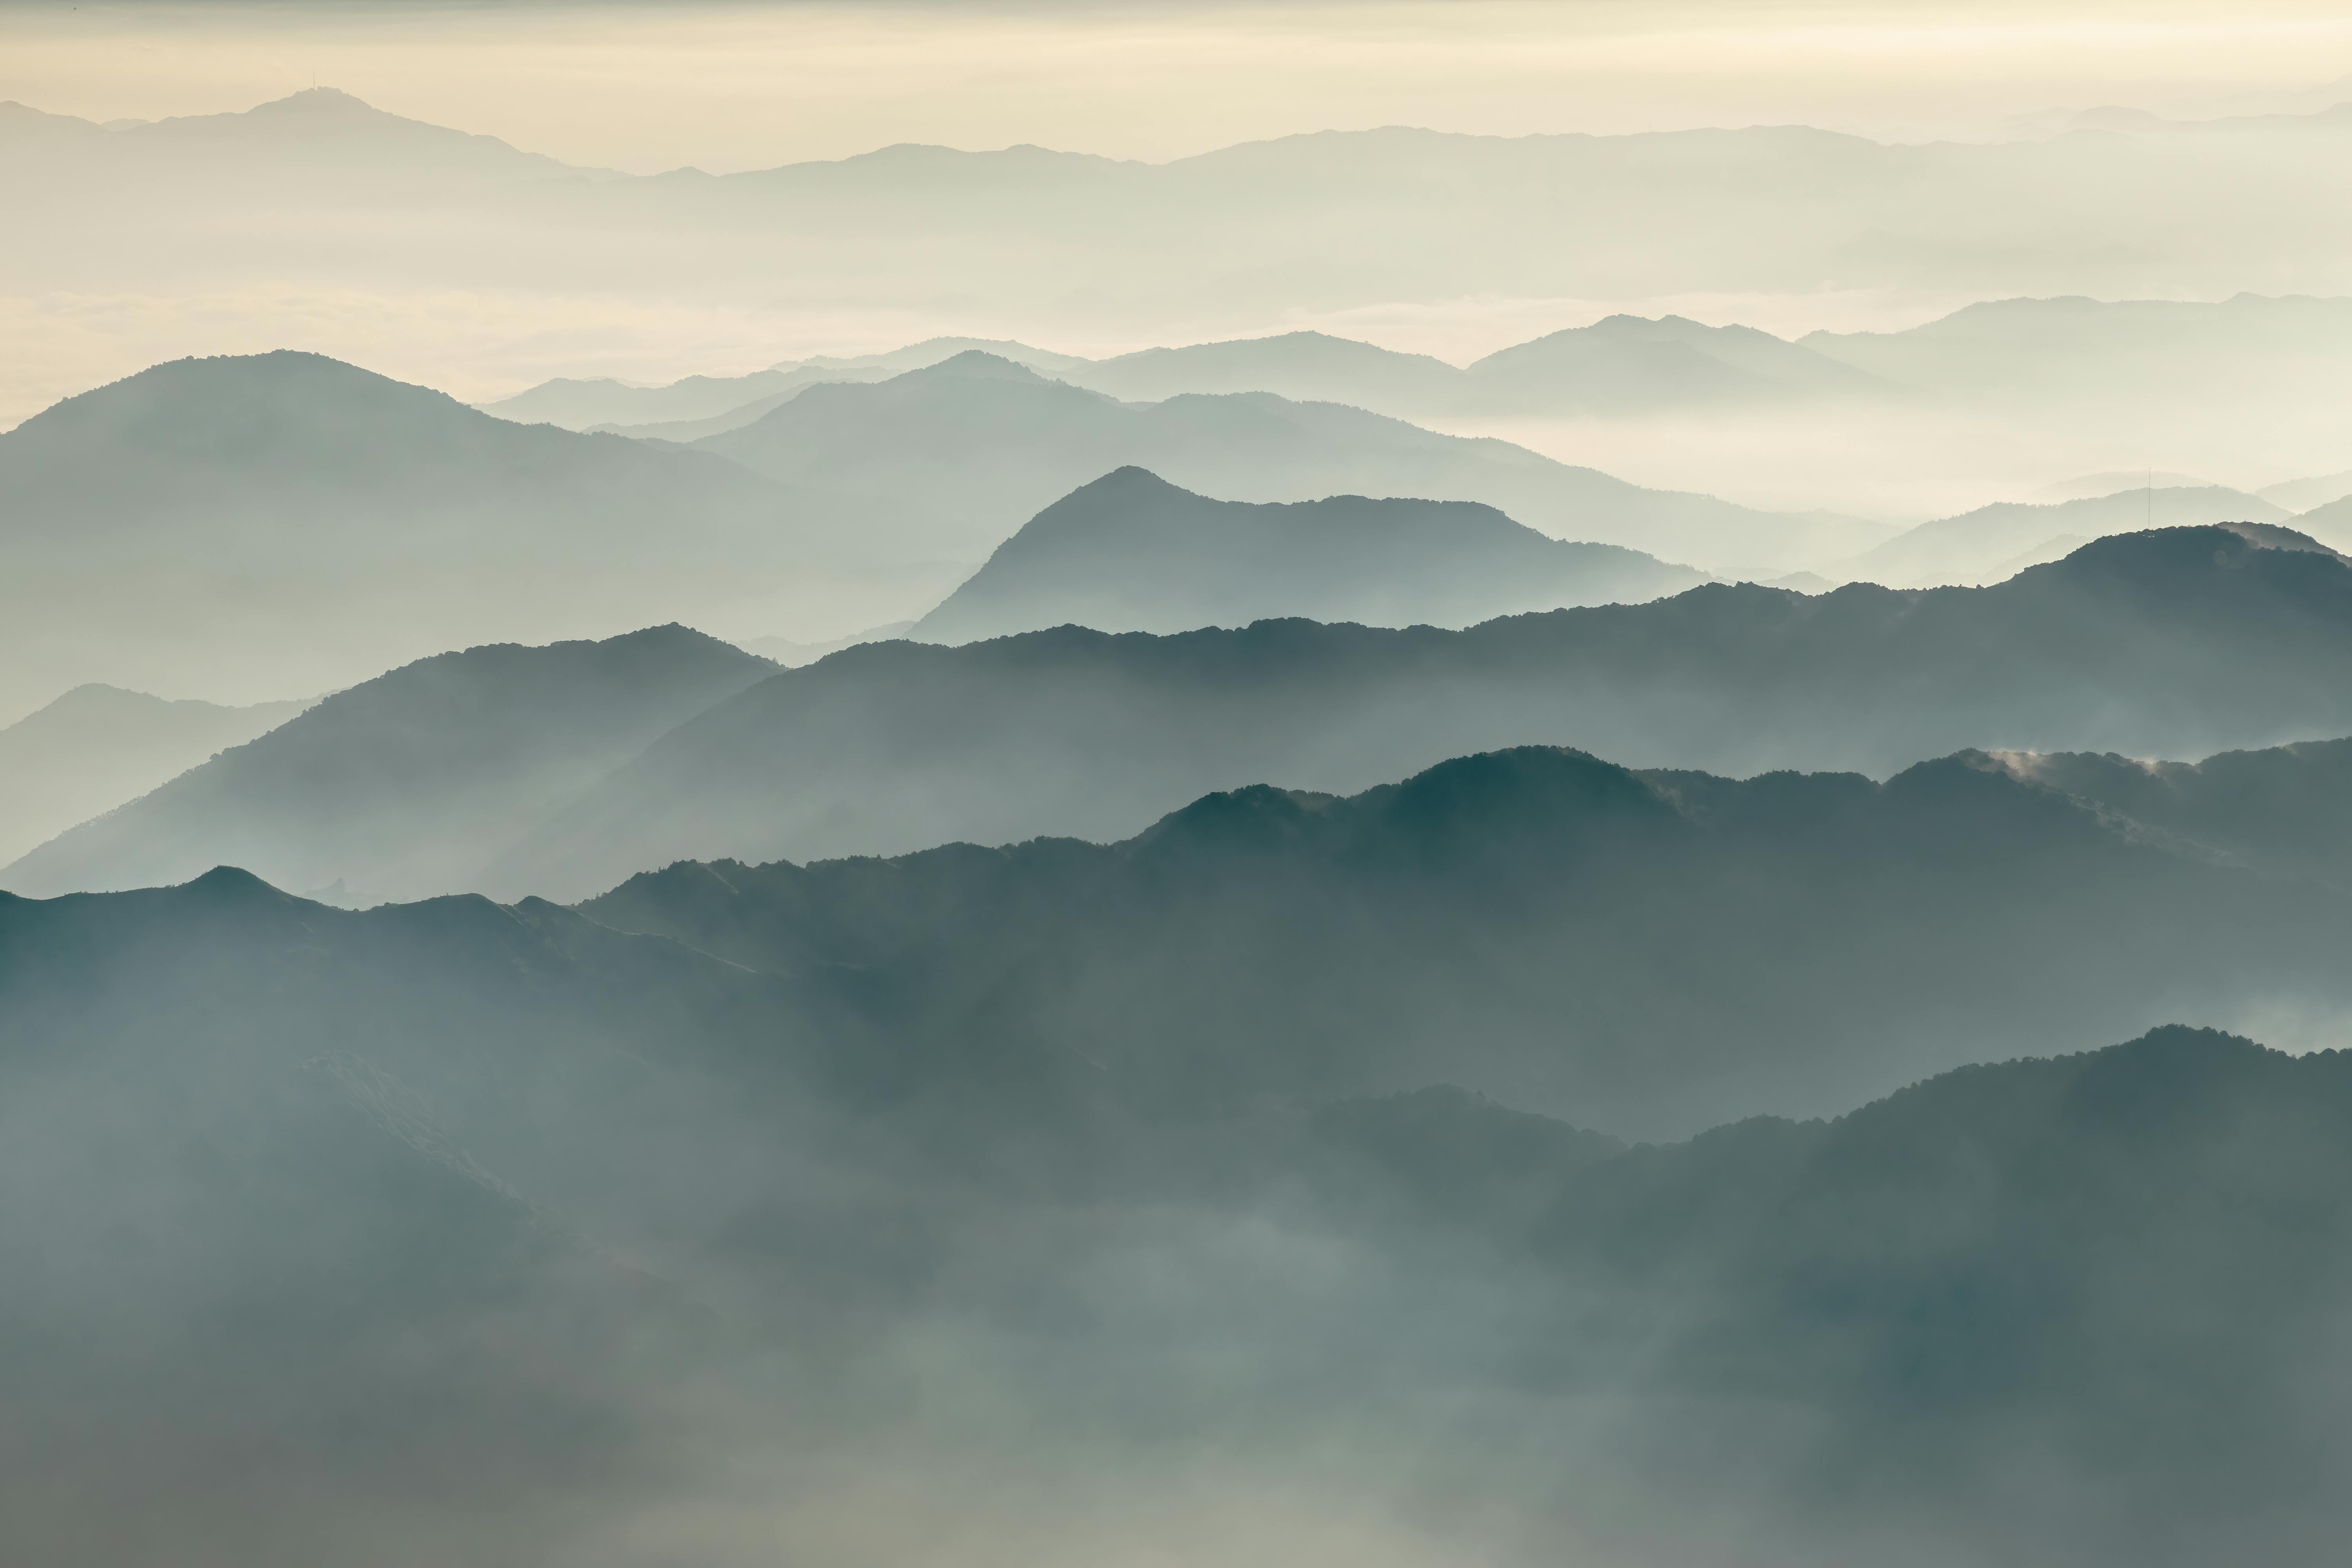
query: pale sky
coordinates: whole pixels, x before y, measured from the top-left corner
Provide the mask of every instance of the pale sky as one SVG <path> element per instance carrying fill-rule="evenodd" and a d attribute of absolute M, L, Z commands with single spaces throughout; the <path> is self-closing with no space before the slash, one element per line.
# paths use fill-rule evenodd
<path fill-rule="evenodd" d="M 1298 5 L 581 4 L 0 4 L 0 97 L 99 120 L 238 110 L 320 81 L 396 113 L 486 133 L 572 162 L 647 173 L 688 163 L 719 172 L 846 154 L 904 140 L 990 148 L 1021 142 L 1156 160 L 1290 132 L 1400 123 L 1506 134 L 1801 121 L 1893 139 L 1996 136 L 2013 117 L 2117 102 L 2179 117 L 2317 109 L 2352 94 L 2352 7 L 2307 0 L 2199 5 L 1706 4 L 1684 0 L 1419 0 Z"/>

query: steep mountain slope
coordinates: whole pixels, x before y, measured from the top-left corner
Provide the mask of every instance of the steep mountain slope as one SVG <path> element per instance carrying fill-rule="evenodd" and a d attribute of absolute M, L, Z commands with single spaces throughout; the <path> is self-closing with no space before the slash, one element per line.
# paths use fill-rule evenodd
<path fill-rule="evenodd" d="M 959 643 L 1071 624 L 1111 631 L 1171 632 L 1282 616 L 1384 626 L 1461 626 L 1523 611 L 1580 604 L 1640 602 L 1695 585 L 1702 574 L 1616 547 L 1552 541 L 1479 504 L 1338 498 L 1311 502 L 1258 504 L 1213 500 L 1171 486 L 1141 468 L 1126 468 L 1083 487 L 1040 512 L 909 634 L 918 640 Z"/>
<path fill-rule="evenodd" d="M 695 449 L 728 457 L 793 489 L 799 507 L 838 529 L 836 549 L 978 559 L 1060 496 L 1115 468 L 1139 466 L 1198 494 L 1264 501 L 1313 500 L 1338 493 L 1480 501 L 1553 537 L 1612 543 L 1702 568 L 1787 562 L 1792 566 L 1836 553 L 1838 540 L 1874 544 L 1888 531 L 1853 520 L 1758 512 L 1705 497 L 1641 489 L 1590 469 L 1569 468 L 1503 442 L 1445 437 L 1352 408 L 1291 402 L 1268 395 L 1184 395 L 1149 405 L 1124 405 L 975 351 L 873 386 L 812 386 L 750 426 L 698 441 Z"/>
<path fill-rule="evenodd" d="M 1462 631 L 1372 629 L 1286 621 L 1162 638 L 1063 629 L 951 649 L 894 642 L 852 648 L 762 683 L 666 737 L 533 835 L 501 873 L 513 884 L 572 898 L 669 859 L 893 853 L 943 841 L 1007 842 L 1043 833 L 1119 839 L 1202 793 L 1269 778 L 1286 786 L 1349 792 L 1469 751 L 1541 742 L 1578 744 L 1641 765 L 1694 766 L 1738 775 L 1777 767 L 1850 768 L 1878 774 L 1958 747 L 2107 750 L 2179 757 L 2352 731 L 2352 570 L 2332 554 L 2263 543 L 2285 531 L 2187 529 L 2106 539 L 1990 588 L 1898 592 L 1861 584 L 1817 596 L 1747 585 L 1707 585 L 1661 602 L 1523 616 Z"/>
<path fill-rule="evenodd" d="M 2183 527 L 2239 521 L 2270 525 L 2288 520 L 2289 512 L 2262 498 L 2217 486 L 2126 489 L 2095 497 L 2048 504 L 1999 503 L 1920 525 L 1864 553 L 1827 569 L 1842 580 L 1874 582 L 1899 587 L 1995 582 L 2038 559 L 2007 564 L 2039 549 L 2050 549 L 2052 560 L 2087 540 L 2153 527 Z"/>
<path fill-rule="evenodd" d="M 310 704 L 298 700 L 235 708 L 192 700 L 173 701 L 100 685 L 79 687 L 0 731 L 0 865 L 16 858 L 55 835 L 136 797 L 226 749 L 242 744 L 295 716 Z"/>
<path fill-rule="evenodd" d="M 769 662 L 682 627 L 666 626 L 596 643 L 482 647 L 424 660 L 335 695 L 258 740 L 228 751 L 129 805 L 54 838 L 0 871 L 8 888 L 37 895 L 183 881 L 216 864 L 237 863 L 299 889 L 332 889 L 336 899 L 371 902 L 478 887 L 479 868 L 534 823 L 673 726 L 772 672 Z"/>

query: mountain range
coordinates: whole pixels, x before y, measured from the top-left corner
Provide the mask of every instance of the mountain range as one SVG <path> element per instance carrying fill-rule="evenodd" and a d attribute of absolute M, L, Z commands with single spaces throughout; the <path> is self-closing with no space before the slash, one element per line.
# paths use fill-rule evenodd
<path fill-rule="evenodd" d="M 1455 754 L 1533 742 L 1573 744 L 1643 766 L 1682 766 L 1741 775 L 1775 768 L 1852 769 L 1877 775 L 1955 749 L 2108 750 L 2174 758 L 2352 732 L 2352 566 L 2282 531 L 2200 528 L 2107 538 L 1990 587 L 1900 591 L 1857 584 L 1818 597 L 1750 585 L 1709 584 L 1662 601 L 1509 617 L 1462 631 L 1329 626 L 1292 620 L 1161 637 L 1062 628 L 949 649 L 893 641 L 853 647 L 762 682 L 671 732 L 534 831 L 497 870 L 498 883 L 572 899 L 672 859 L 895 853 L 950 839 L 1006 843 L 1041 833 L 1119 839 L 1202 793 L 1269 778 L 1286 786 L 1350 793 Z"/>
<path fill-rule="evenodd" d="M 1129 401 L 1155 402 L 1180 395 L 1267 393 L 1296 402 L 1331 402 L 1400 417 L 1596 413 L 1622 415 L 1823 397 L 1887 395 L 1900 389 L 1840 362 L 1749 327 L 1711 327 L 1671 314 L 1655 320 L 1620 314 L 1496 352 L 1465 366 L 1313 331 L 1142 351 L 1096 360 L 1033 349 L 1024 344 L 943 338 L 860 359 L 791 362 L 738 378 L 689 377 L 662 387 L 629 387 L 614 382 L 551 381 L 482 407 L 501 416 L 685 440 L 740 426 L 819 381 L 863 382 L 924 366 L 970 350 L 991 353 L 1056 379 Z"/>
<path fill-rule="evenodd" d="M 1990 984 L 2013 1005 L 2012 1045 L 2039 1052 L 2081 1046 L 2183 1016 L 2226 1022 L 2288 1001 L 2340 1018 L 2347 999 L 2330 955 L 2352 930 L 2352 904 L 2336 889 L 2150 841 L 2136 824 L 2011 771 L 1963 757 L 1913 766 L 1882 785 L 1853 774 L 1771 773 L 1743 782 L 1678 771 L 1633 772 L 1571 751 L 1528 748 L 1462 758 L 1346 799 L 1255 786 L 1204 796 L 1129 840 L 1104 847 L 1062 839 L 811 864 L 682 863 L 643 874 L 579 907 L 603 926 L 658 936 L 777 976 L 856 973 L 889 1016 L 893 1052 L 1041 1054 L 1044 1061 L 1087 1062 L 1105 1092 L 1154 1102 L 1391 1092 L 1444 1079 L 1590 1126 L 1641 1136 L 1689 1132 L 1747 1110 L 1811 1115 L 1975 1057 L 1982 1025 L 1967 1000 Z"/>
<path fill-rule="evenodd" d="M 1199 795 L 1258 778 L 1346 793 L 1468 751 L 1539 742 L 1599 746 L 1633 763 L 1740 774 L 1787 767 L 1887 773 L 1955 749 L 2121 752 L 2173 758 L 2352 732 L 2345 609 L 2352 566 L 2288 530 L 2247 525 L 2114 536 L 1991 587 L 1895 591 L 1859 584 L 1823 595 L 1718 583 L 1657 601 L 1507 616 L 1459 631 L 1278 620 L 1163 636 L 1060 627 L 950 647 L 900 640 L 861 641 L 786 671 L 676 627 L 593 645 L 476 649 L 427 660 L 329 700 L 310 714 L 28 854 L 0 874 L 17 891 L 60 891 L 169 882 L 226 861 L 356 900 L 465 890 L 578 899 L 672 860 L 896 853 L 942 841 L 1010 842 L 1041 834 L 1116 841 Z M 1197 503 L 1139 476 L 1112 476 L 1189 513 Z M 612 679 L 661 695 L 616 710 Z"/>
<path fill-rule="evenodd" d="M 979 559 L 1059 497 L 1118 467 L 1139 466 L 1182 488 L 1229 500 L 1292 501 L 1341 494 L 1480 501 L 1553 538 L 1619 545 L 1709 571 L 1790 568 L 1883 541 L 1894 531 L 1855 519 L 1762 512 L 1702 496 L 1643 489 L 1591 469 L 1562 465 L 1500 441 L 1448 437 L 1339 405 L 1290 402 L 1265 393 L 1182 396 L 1137 405 L 1048 378 L 993 355 L 971 351 L 879 384 L 813 385 L 748 425 L 693 442 L 692 450 L 725 457 L 788 488 L 805 515 L 823 517 L 860 552 L 913 558 Z"/>
<path fill-rule="evenodd" d="M 1141 468 L 1123 468 L 1074 491 L 1032 519 L 974 574 L 908 631 L 914 640 L 961 643 L 1065 625 L 1162 634 L 1286 616 L 1381 626 L 1464 626 L 1515 613 L 1586 604 L 1642 602 L 1696 585 L 1704 575 L 1620 547 L 1552 540 L 1477 503 L 1369 500 L 1352 495 L 1285 505 L 1212 500 L 1173 486 Z"/>
<path fill-rule="evenodd" d="M 1071 489 L 1129 462 L 1221 498 L 1293 500 L 1356 494 L 1484 501 L 1539 531 L 1664 555 L 1761 562 L 1853 554 L 1892 531 L 1849 519 L 1765 513 L 1696 496 L 1644 489 L 1501 443 L 1446 437 L 1354 410 L 1251 395 L 1126 405 L 971 350 L 873 385 L 824 384 L 693 449 L 510 422 L 332 360 L 299 353 L 171 363 L 60 404 L 0 437 L 0 607 L 7 608 L 0 700 L 43 701 L 59 674 L 131 686 L 170 679 L 233 696 L 331 689 L 452 645 L 601 637 L 663 619 L 688 621 L 742 640 L 785 634 L 812 643 L 925 613 L 1030 517 Z"/>

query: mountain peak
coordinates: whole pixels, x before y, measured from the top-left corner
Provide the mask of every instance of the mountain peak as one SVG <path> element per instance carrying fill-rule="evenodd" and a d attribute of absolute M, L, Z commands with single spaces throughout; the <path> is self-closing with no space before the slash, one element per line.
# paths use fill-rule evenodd
<path fill-rule="evenodd" d="M 982 349 L 967 349 L 929 366 L 908 372 L 894 379 L 900 382 L 914 383 L 950 379 L 965 380 L 985 379 L 1021 383 L 1041 383 L 1046 379 L 1018 363 Z"/>
<path fill-rule="evenodd" d="M 300 114 L 314 115 L 330 114 L 341 116 L 378 115 L 385 112 L 352 95 L 332 87 L 316 87 L 298 91 L 280 99 L 256 105 L 249 112 L 256 114 L 286 115 Z"/>

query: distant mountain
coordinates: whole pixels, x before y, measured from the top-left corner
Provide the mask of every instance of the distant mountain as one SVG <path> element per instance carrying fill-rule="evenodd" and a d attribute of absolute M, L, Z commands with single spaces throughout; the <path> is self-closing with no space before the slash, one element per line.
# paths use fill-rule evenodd
<path fill-rule="evenodd" d="M 2352 495 L 2314 508 L 2298 515 L 2292 520 L 2297 531 L 2306 532 L 2341 552 L 2352 552 Z"/>
<path fill-rule="evenodd" d="M 644 520 L 649 512 L 671 518 L 677 537 L 658 548 L 754 550 L 776 528 L 782 500 L 773 487 L 718 458 L 494 419 L 436 392 L 391 380 L 320 355 L 281 352 L 263 355 L 176 361 L 62 402 L 0 437 L 0 492 L 7 496 L 0 545 L 14 558 L 131 564 L 143 552 L 226 558 L 266 569 L 304 560 L 343 566 L 432 552 L 451 561 L 552 546 L 588 560 L 646 556 Z"/>
<path fill-rule="evenodd" d="M 1118 467 L 1143 467 L 1182 488 L 1221 499 L 1282 502 L 1355 493 L 1483 502 L 1552 537 L 1615 544 L 1708 570 L 1833 558 L 1843 542 L 1875 544 L 1891 531 L 1856 520 L 1759 512 L 1701 496 L 1645 490 L 1591 470 L 1567 467 L 1507 443 L 1441 436 L 1395 420 L 1328 404 L 1297 404 L 1265 394 L 1183 396 L 1136 405 L 1040 376 L 1010 362 L 973 351 L 875 385 L 813 386 L 749 426 L 694 443 L 791 488 L 803 515 L 827 519 L 837 549 L 917 558 L 980 558 L 1059 497 Z"/>
<path fill-rule="evenodd" d="M 803 642 L 780 637 L 751 638 L 737 645 L 783 668 L 799 668 L 844 648 L 875 641 L 895 640 L 906 637 L 917 624 L 908 620 L 864 629 L 845 637 L 822 642 Z"/>
<path fill-rule="evenodd" d="M 610 429 L 635 436 L 686 441 L 742 426 L 814 381 L 867 381 L 938 363 L 956 352 L 977 349 L 1121 400 L 1156 402 L 1177 396 L 1268 393 L 1294 402 L 1328 402 L 1403 418 L 1468 415 L 1635 414 L 1828 395 L 1885 395 L 1895 388 L 1832 359 L 1748 327 L 1710 328 L 1673 315 L 1654 321 L 1622 315 L 1498 352 L 1468 367 L 1312 331 L 1141 351 L 1095 361 L 1007 344 L 944 338 L 856 361 L 814 360 L 729 381 L 695 377 L 664 388 L 632 388 L 610 382 L 553 382 L 485 409 L 510 418 L 544 418 L 576 428 Z"/>
<path fill-rule="evenodd" d="M 1061 378 L 1129 401 L 1157 401 L 1186 394 L 1216 395 L 1265 392 L 1294 401 L 1328 402 L 1402 416 L 1456 411 L 1470 398 L 1470 380 L 1461 368 L 1429 355 L 1402 353 L 1313 331 L 1265 337 L 1146 350 L 1062 369 Z"/>
<path fill-rule="evenodd" d="M 691 376 L 660 386 L 636 386 L 608 379 L 549 381 L 509 398 L 478 405 L 485 412 L 520 423 L 550 423 L 578 431 L 604 427 L 683 441 L 743 424 L 809 384 L 824 382 L 867 382 L 926 367 L 962 352 L 980 350 L 1050 373 L 1087 362 L 1007 342 L 942 337 L 881 353 L 844 359 L 821 356 L 780 363 L 766 370 L 738 377 Z M 712 425 L 688 433 L 682 426 Z"/>
<path fill-rule="evenodd" d="M 560 181 L 589 182 L 616 178 L 611 172 L 577 168 L 502 142 L 391 114 L 332 88 L 318 87 L 239 112 L 175 117 L 111 129 L 72 121 L 72 132 L 52 131 L 40 138 L 46 158 L 0 170 L 0 183 L 23 194 L 65 194 L 100 181 L 119 195 L 149 189 L 171 205 L 194 199 L 244 201 L 330 188 L 344 199 L 362 192 L 377 197 L 433 195 Z M 29 140 L 25 106 L 12 105 L 16 135 L 0 135 L 0 149 Z"/>
<path fill-rule="evenodd" d="M 310 704 L 299 700 L 233 708 L 193 700 L 169 700 L 101 685 L 85 685 L 68 692 L 31 715 L 0 731 L 0 864 L 5 864 L 66 829 L 124 804 L 222 751 L 243 744 L 299 713 Z"/>
<path fill-rule="evenodd" d="M 226 751 L 131 803 L 50 840 L 0 871 L 0 884 L 36 895 L 178 883 L 218 864 L 239 863 L 304 891 L 334 889 L 337 900 L 369 903 L 474 888 L 480 868 L 546 814 L 680 721 L 774 671 L 769 662 L 682 627 L 666 626 L 596 643 L 482 647 L 424 660 L 335 695 L 257 741 Z"/>
<path fill-rule="evenodd" d="M 1490 354 L 1468 367 L 1482 406 L 1492 411 L 1535 413 L 1585 412 L 1644 412 L 1658 408 L 1757 401 L 1796 395 L 1884 395 L 1897 389 L 1882 380 L 1796 343 L 1743 326 L 1708 327 L 1675 315 L 1652 320 L 1620 314 L 1584 328 L 1560 331 Z"/>
<path fill-rule="evenodd" d="M 2025 498 L 2031 504 L 2045 504 L 2096 499 L 2136 489 L 2212 489 L 2211 481 L 2190 474 L 2151 469 L 2139 471 L 2114 470 L 2087 474 L 2045 486 Z"/>
<path fill-rule="evenodd" d="M 2278 523 L 2292 514 L 2262 498 L 2219 487 L 2128 489 L 2092 498 L 2046 504 L 1999 503 L 1921 525 L 1829 570 L 1841 580 L 1879 582 L 1890 586 L 1929 586 L 1997 582 L 2024 567 L 2063 555 L 2089 539 L 2144 530 L 2233 522 Z"/>
<path fill-rule="evenodd" d="M 2352 731 L 2352 566 L 2280 531 L 2206 528 L 2106 538 L 1990 588 L 1896 591 L 1860 584 L 1818 596 L 1748 585 L 1709 584 L 1659 602 L 1521 616 L 1463 631 L 1378 629 L 1284 621 L 1166 637 L 1061 629 L 954 648 L 882 642 L 776 676 L 679 728 L 553 818 L 501 868 L 502 884 L 572 898 L 671 859 L 894 853 L 944 841 L 1010 842 L 1044 833 L 1116 840 L 1203 793 L 1269 778 L 1289 787 L 1350 792 L 1471 751 L 1540 742 L 1576 743 L 1635 763 L 1742 774 L 1784 766 L 1884 772 L 1958 747 L 2105 750 L 2174 757 Z"/>
<path fill-rule="evenodd" d="M 2009 1038 L 2037 1052 L 2132 1032 L 2163 1017 L 2240 1018 L 2286 995 L 2340 1014 L 2352 999 L 2331 954 L 2352 932 L 2352 899 L 2168 852 L 2066 795 L 1965 758 L 1916 765 L 1883 785 L 1849 774 L 1771 774 L 1742 783 L 1685 772 L 1635 773 L 1573 752 L 1525 748 L 1457 760 L 1342 801 L 1257 786 L 1206 797 L 1107 848 L 1060 840 L 809 865 L 682 864 L 643 875 L 580 907 L 594 920 L 783 975 L 842 969 L 872 977 L 901 1027 L 897 1050 L 1045 1050 L 1048 1059 L 1088 1059 L 1110 1092 L 1179 1102 L 1390 1090 L 1446 1078 L 1514 1102 L 1632 1136 L 1690 1131 L 1758 1107 L 1809 1115 L 1977 1054 L 1982 1020 L 1968 1001 L 1992 984 L 2017 1005 Z"/>
<path fill-rule="evenodd" d="M 1464 626 L 1509 614 L 1581 604 L 1643 602 L 1696 584 L 1704 574 L 1617 547 L 1553 541 L 1476 503 L 1369 500 L 1352 495 L 1283 505 L 1213 500 L 1174 487 L 1139 468 L 1124 468 L 1074 491 L 1036 515 L 908 635 L 919 640 L 960 643 L 1064 625 L 1161 633 L 1286 616 L 1379 626 Z"/>
<path fill-rule="evenodd" d="M 2030 404 L 2085 394 L 2142 396 L 2149 386 L 2189 386 L 2219 379 L 2236 384 L 2295 378 L 2338 360 L 2352 340 L 2352 299 L 2239 294 L 2213 302 L 2146 299 L 2102 300 L 2076 296 L 1988 300 L 1914 328 L 1890 332 L 1811 332 L 1798 341 L 1801 347 L 1896 384 L 1957 395 L 1996 396 Z"/>
<path fill-rule="evenodd" d="M 2352 468 L 2340 472 L 2290 481 L 2267 487 L 2255 493 L 2293 513 L 2306 513 L 2352 496 Z"/>
<path fill-rule="evenodd" d="M 788 625 L 794 595 L 849 603 L 861 585 L 825 581 L 813 567 L 783 491 L 719 458 L 496 419 L 435 393 L 313 354 L 282 353 L 174 362 L 60 403 L 0 438 L 0 700 L 41 700 L 26 684 L 65 675 L 129 686 L 168 678 L 221 693 L 332 688 L 446 647 L 518 638 L 551 640 L 688 617 L 721 626 Z"/>
<path fill-rule="evenodd" d="M 550 380 L 507 399 L 478 405 L 481 411 L 520 424 L 551 424 L 577 432 L 663 422 L 673 425 L 698 424 L 755 404 L 767 406 L 817 381 L 879 379 L 882 374 L 803 368 L 789 364 L 735 377 L 691 376 L 660 386 L 634 385 L 608 378 Z"/>

